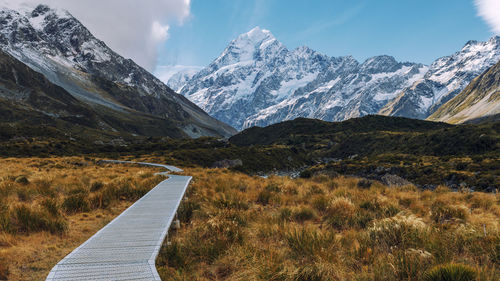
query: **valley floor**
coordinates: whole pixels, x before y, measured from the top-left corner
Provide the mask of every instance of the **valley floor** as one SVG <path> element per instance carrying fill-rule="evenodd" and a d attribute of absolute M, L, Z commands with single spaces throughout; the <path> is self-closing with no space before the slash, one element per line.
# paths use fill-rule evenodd
<path fill-rule="evenodd" d="M 170 232 L 157 260 L 157 269 L 164 280 L 423 280 L 426 273 L 439 274 L 439 266 L 477 276 L 477 280 L 497 280 L 500 275 L 500 194 L 453 192 L 442 185 L 433 191 L 424 191 L 413 186 L 389 187 L 375 181 L 340 176 L 314 175 L 306 180 L 274 176 L 265 179 L 225 169 L 185 168 L 185 173 L 194 177 L 178 213 L 182 228 Z M 53 265 L 163 179 L 153 174 L 158 170 L 152 168 L 106 164 L 102 165 L 92 159 L 77 157 L 54 158 L 9 158 L 0 160 L 0 280 L 43 280 Z"/>

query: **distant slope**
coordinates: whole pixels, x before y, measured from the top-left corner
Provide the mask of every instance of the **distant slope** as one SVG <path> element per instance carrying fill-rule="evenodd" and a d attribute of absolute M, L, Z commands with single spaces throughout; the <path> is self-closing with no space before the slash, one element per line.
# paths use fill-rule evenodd
<path fill-rule="evenodd" d="M 240 146 L 265 145 L 282 145 L 294 147 L 296 151 L 312 152 L 314 157 L 344 158 L 354 155 L 364 156 L 399 153 L 419 155 L 471 155 L 481 153 L 490 153 L 496 156 L 500 155 L 499 139 L 500 135 L 498 123 L 481 126 L 471 125 L 462 125 L 458 126 L 442 123 L 397 117 L 375 116 L 368 116 L 335 123 L 301 118 L 272 125 L 264 128 L 256 127 L 247 129 L 229 139 L 231 143 Z"/>
<path fill-rule="evenodd" d="M 190 137 L 209 136 L 230 136 L 236 132 L 233 128 L 214 119 L 184 97 L 175 93 L 158 79 L 132 61 L 122 57 L 110 49 L 101 41 L 96 38 L 76 19 L 65 11 L 51 9 L 43 4 L 32 10 L 15 11 L 7 8 L 0 9 L 0 20 L 2 27 L 0 31 L 0 48 L 43 75 L 54 84 L 63 88 L 77 99 L 91 106 L 130 114 L 130 119 L 135 120 L 135 112 L 148 115 L 153 115 L 169 124 L 174 124 Z"/>
<path fill-rule="evenodd" d="M 363 117 L 350 119 L 342 122 L 328 122 L 315 119 L 298 118 L 294 120 L 274 124 L 263 128 L 259 127 L 253 127 L 245 130 L 230 138 L 231 143 L 244 146 L 257 144 L 262 145 L 266 145 L 282 143 L 286 140 L 299 136 L 309 135 L 310 136 L 329 135 L 339 133 L 363 133 L 380 131 L 401 132 L 418 132 L 446 128 L 451 126 L 444 123 L 431 122 L 398 117 L 389 117 L 373 115 Z"/>
<path fill-rule="evenodd" d="M 500 60 L 498 63 L 473 80 L 461 93 L 438 109 L 435 113 L 430 116 L 427 120 L 442 121 L 450 123 L 462 123 L 475 120 L 479 122 L 479 119 L 485 120 L 496 115 L 500 114 Z"/>

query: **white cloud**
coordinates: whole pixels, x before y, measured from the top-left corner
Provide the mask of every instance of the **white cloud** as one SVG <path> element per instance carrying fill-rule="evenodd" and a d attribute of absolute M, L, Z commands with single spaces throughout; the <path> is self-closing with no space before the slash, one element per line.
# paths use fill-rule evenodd
<path fill-rule="evenodd" d="M 152 27 L 152 37 L 157 41 L 163 41 L 167 40 L 169 35 L 168 33 L 170 26 L 168 25 L 163 25 L 157 21 L 154 21 Z"/>
<path fill-rule="evenodd" d="M 495 34 L 500 35 L 500 0 L 475 0 L 475 4 L 478 10 L 478 15 L 482 17 L 490 26 L 492 30 Z"/>
<path fill-rule="evenodd" d="M 155 69 L 158 45 L 168 39 L 170 24 L 174 23 L 181 24 L 190 17 L 190 0 L 73 0 L 0 0 L 0 4 L 4 3 L 11 6 L 24 2 L 33 5 L 44 3 L 50 6 L 66 9 L 78 19 L 98 38 L 102 40 L 113 50 L 127 58 L 131 58 L 140 65 L 151 71 Z"/>
<path fill-rule="evenodd" d="M 197 72 L 204 68 L 200 66 L 196 66 L 174 65 L 170 65 L 168 66 L 158 66 L 155 71 L 155 74 L 159 79 L 165 83 L 167 83 L 170 78 L 176 74 L 181 73 L 190 73 L 194 75 Z"/>

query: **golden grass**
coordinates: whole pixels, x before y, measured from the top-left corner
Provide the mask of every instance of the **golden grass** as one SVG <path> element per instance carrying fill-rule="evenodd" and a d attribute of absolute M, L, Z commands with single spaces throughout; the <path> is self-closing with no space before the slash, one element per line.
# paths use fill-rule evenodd
<path fill-rule="evenodd" d="M 153 175 L 160 169 L 125 165 L 98 165 L 93 161 L 79 157 L 44 158 L 19 158 L 0 159 L 0 280 L 44 280 L 50 270 L 57 262 L 114 218 L 164 178 Z"/>
<path fill-rule="evenodd" d="M 444 186 L 434 191 L 422 191 L 412 186 L 389 188 L 377 182 L 368 183 L 357 178 L 318 176 L 308 179 L 295 179 L 273 176 L 266 179 L 220 169 L 189 168 L 185 173 L 195 177 L 177 214 L 183 227 L 171 232 L 157 260 L 157 267 L 163 280 L 422 280 L 435 270 L 450 264 L 459 264 L 475 269 L 477 280 L 499 280 L 500 244 L 500 196 L 493 194 L 452 192 Z M 92 161 L 77 157 L 44 159 L 0 159 L 0 226 L 0 281 L 7 272 L 10 280 L 43 280 L 54 264 L 89 237 L 155 185 L 161 178 L 152 176 L 157 169 L 117 165 L 97 165 Z M 15 210 L 24 206 L 30 210 L 27 221 L 19 220 Z M 56 227 L 60 220 L 66 227 Z"/>
<path fill-rule="evenodd" d="M 500 196 L 493 194 L 453 192 L 442 186 L 436 192 L 419 190 L 413 186 L 390 188 L 374 181 L 369 188 L 367 183 L 354 178 L 318 176 L 308 179 L 293 179 L 273 176 L 267 179 L 250 176 L 221 169 L 194 169 L 187 169 L 186 174 L 193 175 L 194 179 L 188 191 L 188 199 L 180 206 L 183 214 L 181 229 L 173 231 L 162 249 L 156 265 L 163 280 L 393 280 L 424 280 L 425 274 L 437 266 L 453 263 L 464 265 L 474 269 L 477 274 L 477 280 L 498 280 L 500 276 L 499 264 L 500 260 Z"/>

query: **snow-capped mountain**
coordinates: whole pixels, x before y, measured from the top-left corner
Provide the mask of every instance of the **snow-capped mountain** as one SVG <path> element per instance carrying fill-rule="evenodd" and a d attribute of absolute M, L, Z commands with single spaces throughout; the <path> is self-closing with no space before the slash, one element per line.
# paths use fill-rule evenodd
<path fill-rule="evenodd" d="M 428 71 L 423 78 L 401 92 L 398 97 L 383 108 L 380 113 L 386 115 L 400 116 L 424 119 L 433 113 L 441 106 L 461 92 L 472 80 L 481 74 L 500 60 L 500 37 L 496 36 L 485 42 L 469 41 L 461 50 L 450 56 L 440 58 L 431 64 Z"/>
<path fill-rule="evenodd" d="M 427 69 L 424 65 L 411 63 L 401 63 L 388 56 L 373 57 L 361 64 L 350 56 L 344 57 L 329 57 L 303 46 L 290 51 L 267 30 L 257 27 L 232 41 L 220 56 L 207 67 L 200 71 L 182 87 L 181 93 L 218 119 L 240 129 L 256 125 L 262 126 L 298 117 L 307 117 L 328 120 L 342 120 L 353 117 L 376 113 L 390 100 L 396 97 L 402 89 L 409 86 L 415 81 L 422 78 Z"/>
<path fill-rule="evenodd" d="M 495 37 L 485 43 L 471 41 L 459 52 L 451 56 L 439 59 L 430 66 L 416 63 L 399 62 L 390 56 L 378 56 L 370 58 L 361 63 L 350 57 L 330 57 L 316 52 L 306 47 L 289 50 L 272 35 L 270 31 L 257 27 L 232 41 L 219 57 L 208 66 L 195 75 L 180 89 L 181 93 L 216 118 L 237 128 L 242 129 L 256 125 L 263 126 L 299 117 L 317 118 L 329 121 L 338 121 L 370 114 L 382 114 L 421 118 L 425 118 L 434 110 L 461 91 L 471 80 L 500 59 L 499 37 Z"/>
<path fill-rule="evenodd" d="M 107 47 L 105 43 L 94 37 L 80 22 L 67 12 L 62 10 L 52 9 L 45 5 L 40 5 L 35 8 L 16 10 L 5 7 L 0 8 L 0 49 L 8 53 L 34 70 L 42 74 L 53 83 L 63 88 L 78 99 L 90 104 L 107 108 L 123 114 L 144 113 L 175 121 L 188 136 L 210 135 L 227 136 L 235 132 L 232 128 L 212 118 L 183 96 L 177 94 L 154 76 L 130 60 L 122 57 Z"/>

